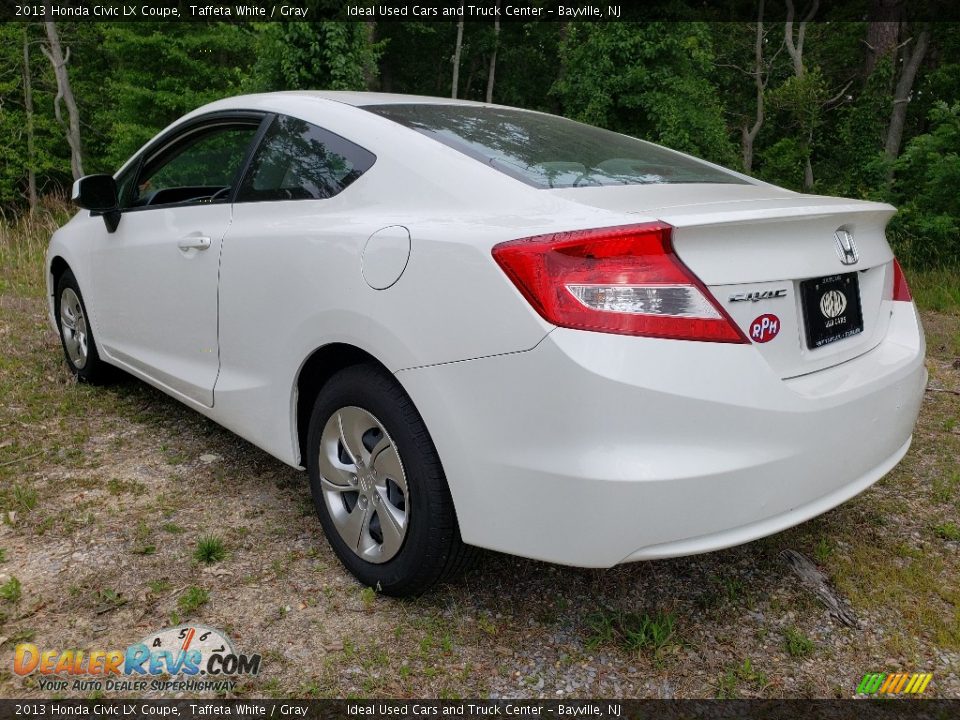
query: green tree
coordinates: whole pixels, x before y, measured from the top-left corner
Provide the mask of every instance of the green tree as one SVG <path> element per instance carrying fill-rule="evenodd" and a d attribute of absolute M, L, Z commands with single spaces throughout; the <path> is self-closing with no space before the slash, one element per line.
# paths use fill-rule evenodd
<path fill-rule="evenodd" d="M 257 60 L 246 83 L 248 89 L 265 91 L 303 89 L 353 90 L 366 90 L 376 74 L 376 63 L 382 50 L 382 44 L 373 41 L 372 28 L 369 24 L 352 22 L 291 22 L 287 23 L 264 23 L 257 26 L 256 50 Z"/>
<path fill-rule="evenodd" d="M 187 112 L 214 100 L 241 92 L 241 81 L 248 73 L 254 45 L 253 36 L 248 26 L 224 23 L 208 24 L 182 23 L 175 26 L 163 23 L 117 23 L 101 25 L 106 65 L 94 69 L 106 99 L 98 108 L 95 122 L 110 137 L 100 158 L 102 168 L 115 168 L 160 130 Z"/>
<path fill-rule="evenodd" d="M 32 166 L 38 193 L 43 194 L 61 191 L 71 183 L 70 156 L 64 133 L 54 120 L 53 101 L 56 91 L 56 84 L 50 63 L 42 56 L 39 46 L 45 37 L 42 23 L 0 23 L 0 208 L 4 213 L 13 212 L 27 205 L 28 187 L 28 168 Z M 25 109 L 23 41 L 27 43 L 34 110 L 33 123 L 33 156 L 28 151 L 28 126 Z"/>
<path fill-rule="evenodd" d="M 675 149 L 693 153 L 721 163 L 736 163 L 736 153 L 724 121 L 723 104 L 712 78 L 714 56 L 709 29 L 705 23 L 659 23 L 621 23 L 569 24 L 559 49 L 561 74 L 552 88 L 566 114 L 579 120 L 655 141 Z"/>
<path fill-rule="evenodd" d="M 910 140 L 901 156 L 895 164 L 894 201 L 898 203 L 900 211 L 893 226 L 898 245 L 898 251 L 906 262 L 913 265 L 960 265 L 960 195 L 956 190 L 960 185 L 960 102 L 955 101 L 952 105 L 942 102 L 937 103 L 930 112 L 931 131 L 917 136 Z"/>

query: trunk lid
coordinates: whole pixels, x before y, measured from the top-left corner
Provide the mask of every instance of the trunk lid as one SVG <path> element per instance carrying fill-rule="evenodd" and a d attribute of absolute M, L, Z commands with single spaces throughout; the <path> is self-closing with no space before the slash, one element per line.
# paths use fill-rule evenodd
<path fill-rule="evenodd" d="M 892 254 L 885 236 L 885 226 L 896 210 L 886 204 L 800 194 L 767 185 L 662 185 L 564 189 L 551 192 L 584 204 L 663 221 L 673 226 L 673 245 L 678 256 L 699 277 L 780 377 L 787 378 L 814 372 L 853 359 L 878 345 L 887 332 L 893 283 Z M 848 238 L 852 239 L 858 259 L 847 265 L 841 259 L 843 244 L 847 245 L 846 261 L 851 261 Z M 859 303 L 862 329 L 856 311 Z"/>

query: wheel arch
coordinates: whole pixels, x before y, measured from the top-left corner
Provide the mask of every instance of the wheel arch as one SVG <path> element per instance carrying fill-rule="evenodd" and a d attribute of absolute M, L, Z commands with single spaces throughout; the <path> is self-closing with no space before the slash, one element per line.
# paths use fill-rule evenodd
<path fill-rule="evenodd" d="M 62 256 L 56 255 L 50 260 L 49 270 L 52 280 L 52 291 L 56 291 L 56 286 L 62 276 L 67 270 L 71 270 L 70 266 Z"/>
<path fill-rule="evenodd" d="M 307 435 L 311 413 L 318 394 L 334 374 L 347 367 L 360 364 L 375 364 L 393 376 L 385 365 L 369 352 L 351 344 L 336 342 L 319 347 L 308 356 L 301 366 L 294 385 L 294 438 L 301 464 L 305 465 Z"/>

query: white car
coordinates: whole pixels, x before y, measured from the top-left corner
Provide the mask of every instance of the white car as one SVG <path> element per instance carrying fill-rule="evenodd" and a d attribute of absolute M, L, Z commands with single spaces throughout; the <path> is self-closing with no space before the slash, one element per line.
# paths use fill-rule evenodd
<path fill-rule="evenodd" d="M 349 92 L 287 92 L 229 98 L 200 108 L 168 127 L 111 176 L 88 176 L 76 182 L 73 197 L 84 209 L 53 236 L 46 261 L 50 311 L 71 369 L 83 380 L 99 382 L 113 365 L 148 382 L 294 467 L 307 469 L 317 511 L 333 550 L 360 582 L 397 596 L 418 593 L 460 568 L 476 546 L 568 565 L 596 567 L 717 550 L 789 528 L 856 496 L 892 469 L 908 450 L 926 382 L 923 332 L 906 283 L 884 235 L 895 209 L 885 204 L 799 194 L 640 140 L 542 113 L 450 99 Z"/>

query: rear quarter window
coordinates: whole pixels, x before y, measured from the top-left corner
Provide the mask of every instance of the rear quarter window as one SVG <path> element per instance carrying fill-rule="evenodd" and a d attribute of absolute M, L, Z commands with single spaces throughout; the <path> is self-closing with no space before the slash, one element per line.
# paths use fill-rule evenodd
<path fill-rule="evenodd" d="M 654 144 L 553 115 L 501 107 L 410 103 L 363 106 L 367 110 L 417 131 L 519 180 L 538 188 L 564 188 L 588 186 L 678 183 L 712 183 L 749 184 L 735 174 Z"/>
<path fill-rule="evenodd" d="M 237 195 L 237 202 L 331 198 L 341 192 L 371 167 L 377 159 L 372 153 L 338 135 L 299 119 L 282 115 L 275 118 L 255 153 Z"/>

